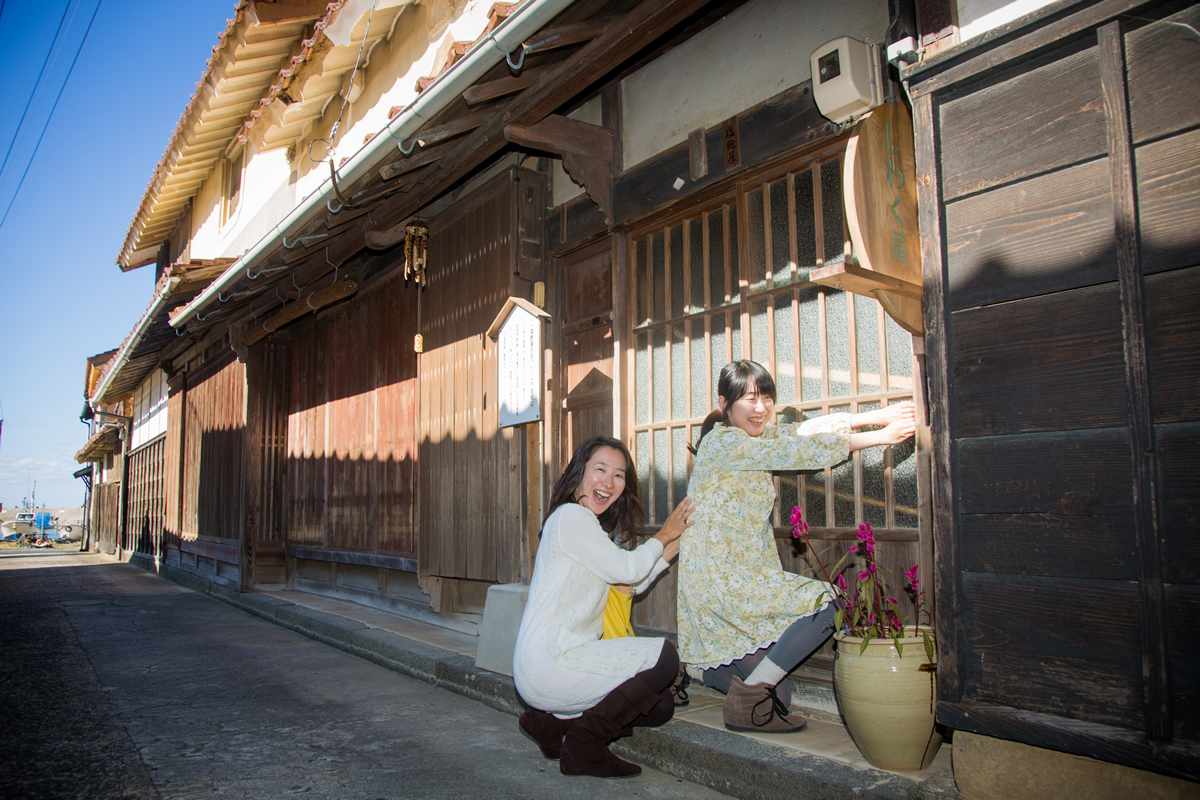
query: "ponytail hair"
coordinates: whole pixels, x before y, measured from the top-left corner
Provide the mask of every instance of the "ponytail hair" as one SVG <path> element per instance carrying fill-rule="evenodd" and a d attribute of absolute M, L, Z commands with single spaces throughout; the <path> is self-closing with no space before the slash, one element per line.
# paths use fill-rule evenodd
<path fill-rule="evenodd" d="M 693 455 L 697 454 L 702 439 L 719 423 L 728 424 L 728 410 L 732 404 L 745 395 L 752 384 L 759 393 L 770 397 L 772 401 L 776 401 L 776 386 L 773 378 L 767 369 L 757 362 L 746 360 L 739 360 L 725 365 L 720 371 L 717 386 L 717 394 L 725 400 L 724 411 L 719 407 L 708 414 L 702 424 L 699 437 L 694 446 L 688 446 Z"/>

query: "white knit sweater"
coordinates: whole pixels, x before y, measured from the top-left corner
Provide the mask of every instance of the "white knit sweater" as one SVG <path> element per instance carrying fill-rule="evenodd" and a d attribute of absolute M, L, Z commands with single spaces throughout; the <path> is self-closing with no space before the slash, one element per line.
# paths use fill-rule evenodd
<path fill-rule="evenodd" d="M 513 673 L 517 690 L 529 705 L 565 718 L 576 717 L 596 704 L 620 684 L 658 662 L 664 640 L 660 638 L 634 637 L 602 640 L 602 617 L 610 584 L 630 584 L 637 593 L 647 588 L 669 565 L 661 558 L 663 546 L 653 538 L 631 552 L 621 549 L 611 541 L 592 512 L 572 502 L 562 506 L 546 521 L 515 649 Z"/>

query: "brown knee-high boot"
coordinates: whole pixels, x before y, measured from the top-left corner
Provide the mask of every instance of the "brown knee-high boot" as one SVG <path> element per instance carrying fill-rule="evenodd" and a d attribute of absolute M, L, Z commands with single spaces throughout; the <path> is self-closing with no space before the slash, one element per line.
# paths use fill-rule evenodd
<path fill-rule="evenodd" d="M 545 757 L 552 759 L 559 759 L 564 736 L 573 724 L 574 720 L 564 720 L 546 712 L 530 707 L 525 710 L 519 719 L 519 725 L 523 731 L 531 737 L 538 745 Z"/>
<path fill-rule="evenodd" d="M 600 777 L 630 777 L 640 774 L 641 768 L 612 754 L 606 745 L 622 735 L 625 728 L 632 725 L 663 724 L 673 715 L 674 705 L 667 689 L 678 668 L 678 657 L 674 645 L 667 640 L 657 664 L 623 683 L 575 721 L 564 738 L 560 759 L 560 771 L 566 775 L 590 775 Z"/>

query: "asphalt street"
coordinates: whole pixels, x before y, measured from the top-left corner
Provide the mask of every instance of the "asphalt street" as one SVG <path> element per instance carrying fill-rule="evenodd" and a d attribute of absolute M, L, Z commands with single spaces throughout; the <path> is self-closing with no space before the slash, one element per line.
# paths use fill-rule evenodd
<path fill-rule="evenodd" d="M 52 554 L 0 553 L 0 606 L 5 610 L 0 640 L 0 798 L 409 798 L 718 798 L 724 795 L 649 769 L 633 779 L 566 778 L 518 729 L 515 718 L 463 697 L 388 670 L 252 616 L 219 601 L 104 556 L 60 552 Z"/>

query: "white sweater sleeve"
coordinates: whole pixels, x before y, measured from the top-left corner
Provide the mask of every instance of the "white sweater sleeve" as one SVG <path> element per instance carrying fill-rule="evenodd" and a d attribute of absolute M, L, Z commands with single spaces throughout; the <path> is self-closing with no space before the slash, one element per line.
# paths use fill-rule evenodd
<path fill-rule="evenodd" d="M 559 542 L 563 553 L 609 584 L 639 585 L 653 573 L 657 562 L 661 561 L 663 546 L 657 539 L 651 539 L 632 551 L 624 550 L 611 541 L 592 512 L 576 504 L 567 504 L 554 513 L 559 516 Z"/>
<path fill-rule="evenodd" d="M 635 595 L 640 594 L 648 589 L 650 586 L 659 575 L 670 567 L 669 563 L 660 557 L 655 564 L 650 574 L 638 584 L 631 586 Z"/>

